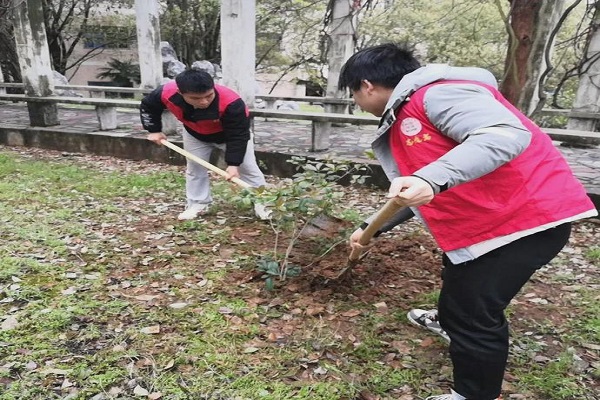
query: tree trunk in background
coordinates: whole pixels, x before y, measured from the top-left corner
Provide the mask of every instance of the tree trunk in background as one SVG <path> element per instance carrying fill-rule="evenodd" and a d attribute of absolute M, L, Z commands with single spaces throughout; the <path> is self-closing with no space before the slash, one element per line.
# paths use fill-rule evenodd
<path fill-rule="evenodd" d="M 572 109 L 575 111 L 600 113 L 600 2 L 597 2 L 593 20 L 590 26 L 587 49 L 585 55 L 585 61 L 582 65 L 581 70 L 583 72 L 580 77 L 579 85 Z M 570 118 L 567 124 L 567 128 L 576 130 L 595 131 L 597 124 L 596 120 L 575 118 Z"/>
<path fill-rule="evenodd" d="M 3 74 L 3 78 L 5 82 L 22 82 L 21 75 L 16 48 L 13 25 L 10 17 L 11 13 L 12 0 L 0 0 L 0 67 Z"/>
<path fill-rule="evenodd" d="M 564 8 L 564 0 L 509 0 L 511 4 L 509 19 L 510 23 L 509 33 L 510 39 L 505 66 L 505 75 L 500 86 L 500 90 L 507 99 L 518 108 L 525 112 L 535 109 L 538 99 L 534 100 L 539 77 L 544 68 L 544 52 L 548 44 L 548 38 Z"/>
<path fill-rule="evenodd" d="M 8 26 L 8 20 L 0 22 L 2 25 L 0 28 L 0 62 L 5 81 L 8 82 L 22 82 L 20 67 L 18 63 L 18 59 L 12 25 Z"/>
<path fill-rule="evenodd" d="M 546 50 L 551 52 L 555 41 L 549 42 L 552 31 L 554 29 L 564 10 L 565 4 L 565 0 L 555 0 L 553 1 L 545 1 L 540 11 L 536 22 L 537 32 L 529 58 L 529 72 L 517 104 L 518 108 L 530 115 L 534 112 L 540 100 L 538 95 L 539 85 L 545 83 L 540 81 L 540 77 L 547 66 L 545 56 Z"/>
<path fill-rule="evenodd" d="M 47 41 L 41 0 L 25 0 L 14 6 L 14 23 L 16 47 L 19 58 L 25 93 L 29 96 L 49 96 L 53 94 L 54 87 L 50 56 Z M 59 124 L 56 103 L 40 103 L 28 102 L 28 108 L 31 126 L 50 126 Z"/>
<path fill-rule="evenodd" d="M 220 47 L 220 0 L 166 0 L 166 11 L 161 15 L 162 38 L 170 43 L 174 48 L 180 61 L 189 66 L 195 61 L 206 60 L 215 63 L 220 63 L 221 56 Z"/>

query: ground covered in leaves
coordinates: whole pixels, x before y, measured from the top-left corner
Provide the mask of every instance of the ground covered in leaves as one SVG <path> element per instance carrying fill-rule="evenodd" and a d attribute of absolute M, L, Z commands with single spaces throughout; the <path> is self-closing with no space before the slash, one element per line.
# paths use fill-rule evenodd
<path fill-rule="evenodd" d="M 209 213 L 193 222 L 176 221 L 183 203 L 183 168 L 103 157 L 0 146 L 0 399 L 364 399 L 417 399 L 449 391 L 452 375 L 445 341 L 410 324 L 404 315 L 412 307 L 433 307 L 440 287 L 440 253 L 431 239 L 417 222 L 410 222 L 381 239 L 342 280 L 335 277 L 349 262 L 345 239 L 359 219 L 384 203 L 384 193 L 366 188 L 340 188 L 345 194 L 337 231 L 312 229 L 293 247 L 288 261 L 302 269 L 298 276 L 274 281 L 274 290 L 267 290 L 264 274 L 256 268 L 258 260 L 287 245 L 284 235 L 276 239 L 271 224 L 254 219 L 251 210 L 231 203 L 235 189 L 214 177 L 214 204 Z M 600 226 L 595 220 L 576 224 L 570 244 L 552 264 L 542 269 L 508 308 L 512 334 L 511 353 L 502 396 L 506 399 L 600 399 L 600 271 Z"/>

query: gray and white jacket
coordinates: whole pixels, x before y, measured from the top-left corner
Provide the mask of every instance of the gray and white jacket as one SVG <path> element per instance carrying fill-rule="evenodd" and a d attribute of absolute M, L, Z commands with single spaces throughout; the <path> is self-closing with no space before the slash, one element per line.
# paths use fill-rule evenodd
<path fill-rule="evenodd" d="M 418 170 L 413 174 L 429 182 L 434 189 L 435 194 L 439 193 L 441 187 L 448 188 L 476 179 L 496 169 L 515 158 L 525 150 L 531 141 L 531 134 L 514 114 L 496 99 L 492 93 L 483 86 L 468 82 L 457 82 L 446 85 L 436 85 L 428 90 L 424 98 L 424 108 L 428 119 L 440 132 L 456 141 L 459 145 L 435 161 Z M 372 142 L 372 148 L 390 181 L 401 175 L 393 157 L 389 145 L 390 128 L 394 122 L 397 109 L 404 103 L 410 100 L 410 95 L 420 88 L 441 80 L 459 80 L 480 82 L 497 88 L 496 79 L 489 71 L 479 68 L 454 67 L 440 64 L 433 64 L 421 68 L 405 76 L 395 88 L 386 106 L 378 132 L 378 137 Z M 550 227 L 540 227 L 540 229 L 527 231 L 492 239 L 467 247 L 445 253 L 454 264 L 466 262 L 522 237 Z M 415 215 L 423 222 L 417 207 L 412 207 L 401 211 L 381 229 L 385 231 Z M 373 219 L 372 215 L 366 220 L 367 224 Z"/>

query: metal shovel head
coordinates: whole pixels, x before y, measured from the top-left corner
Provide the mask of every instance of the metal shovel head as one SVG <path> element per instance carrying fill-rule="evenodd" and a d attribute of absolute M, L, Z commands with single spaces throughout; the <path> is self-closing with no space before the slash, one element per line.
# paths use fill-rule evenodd
<path fill-rule="evenodd" d="M 370 242 L 372 238 L 382 225 L 401 209 L 404 207 L 400 198 L 391 198 L 376 214 L 375 216 L 368 226 L 363 232 L 358 244 L 365 246 Z M 339 280 L 344 278 L 369 252 L 368 250 L 362 254 L 361 250 L 357 248 L 353 248 L 349 256 L 347 264 L 335 278 L 329 280 Z"/>
<path fill-rule="evenodd" d="M 330 281 L 334 281 L 341 280 L 347 276 L 349 275 L 349 271 L 350 271 L 357 265 L 369 254 L 370 250 L 366 250 L 368 251 L 362 253 L 358 258 L 354 259 L 350 259 L 348 260 L 346 265 L 335 277 L 330 279 Z"/>

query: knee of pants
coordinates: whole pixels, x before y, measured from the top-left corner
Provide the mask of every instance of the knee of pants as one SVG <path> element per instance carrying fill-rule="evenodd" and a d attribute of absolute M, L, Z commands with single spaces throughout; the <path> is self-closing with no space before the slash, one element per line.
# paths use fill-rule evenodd
<path fill-rule="evenodd" d="M 203 179 L 208 177 L 208 173 L 207 169 L 198 164 L 191 164 L 191 163 L 187 165 L 186 170 L 186 175 L 193 178 Z"/>
<path fill-rule="evenodd" d="M 444 308 L 443 306 L 439 308 L 439 322 L 451 339 L 450 350 L 454 355 L 467 354 L 476 359 L 488 359 L 496 361 L 504 360 L 508 355 L 509 334 L 508 323 L 502 311 L 493 311 L 489 314 L 485 312 L 476 312 L 471 315 L 460 312 L 455 312 L 449 307 Z"/>

